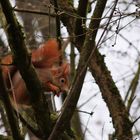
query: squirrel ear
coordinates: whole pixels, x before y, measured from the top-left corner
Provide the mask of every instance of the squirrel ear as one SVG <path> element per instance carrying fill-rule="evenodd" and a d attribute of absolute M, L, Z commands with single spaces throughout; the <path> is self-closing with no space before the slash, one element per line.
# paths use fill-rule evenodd
<path fill-rule="evenodd" d="M 51 72 L 53 75 L 53 76 L 57 74 L 58 72 L 57 73 L 58 70 L 57 69 L 53 69 L 52 67 Z"/>
<path fill-rule="evenodd" d="M 69 63 L 66 63 L 62 64 L 63 66 L 62 65 L 63 69 L 63 73 L 67 75 L 68 74 L 70 73 L 70 64 Z"/>
<path fill-rule="evenodd" d="M 61 67 L 53 67 L 50 69 L 53 76 L 56 77 L 57 77 L 62 74 L 62 70 Z"/>

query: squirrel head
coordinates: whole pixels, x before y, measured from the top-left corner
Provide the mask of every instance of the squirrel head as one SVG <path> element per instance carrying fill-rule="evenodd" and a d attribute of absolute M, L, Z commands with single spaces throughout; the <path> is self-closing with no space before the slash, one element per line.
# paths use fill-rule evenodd
<path fill-rule="evenodd" d="M 67 92 L 69 90 L 70 84 L 70 65 L 67 63 L 63 63 L 60 67 L 54 68 L 51 69 L 51 70 L 53 77 L 53 83 L 60 88 L 60 92 L 56 95 L 58 96 L 61 94 L 59 93 Z"/>

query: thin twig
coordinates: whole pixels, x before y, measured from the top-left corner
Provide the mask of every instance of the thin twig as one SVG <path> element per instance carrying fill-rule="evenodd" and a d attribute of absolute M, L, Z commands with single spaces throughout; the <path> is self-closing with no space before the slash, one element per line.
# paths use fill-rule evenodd
<path fill-rule="evenodd" d="M 28 13 L 41 15 L 45 15 L 53 17 L 56 17 L 58 15 L 54 14 L 45 12 L 34 10 L 25 9 L 19 8 L 21 9 L 17 8 L 12 9 L 17 12 Z"/>
<path fill-rule="evenodd" d="M 19 125 L 17 121 L 17 119 L 15 115 L 10 101 L 8 91 L 7 93 L 6 87 L 2 73 L 2 69 L 0 66 L 0 83 L 1 87 L 0 88 L 0 92 L 2 99 L 2 100 L 4 104 L 7 116 L 10 126 L 12 134 L 14 140 L 23 140 L 23 138 L 20 133 Z"/>
<path fill-rule="evenodd" d="M 136 120 L 132 122 L 132 126 L 140 119 L 140 115 Z"/>

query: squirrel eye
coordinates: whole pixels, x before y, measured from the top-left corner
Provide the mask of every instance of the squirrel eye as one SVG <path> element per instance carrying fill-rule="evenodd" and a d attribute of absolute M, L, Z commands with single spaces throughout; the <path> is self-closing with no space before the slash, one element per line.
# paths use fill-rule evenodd
<path fill-rule="evenodd" d="M 60 78 L 60 82 L 63 83 L 65 83 L 65 78 Z"/>

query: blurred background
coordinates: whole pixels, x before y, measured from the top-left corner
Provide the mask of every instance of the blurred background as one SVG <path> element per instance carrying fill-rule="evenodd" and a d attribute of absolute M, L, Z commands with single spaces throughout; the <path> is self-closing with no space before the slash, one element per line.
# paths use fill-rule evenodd
<path fill-rule="evenodd" d="M 100 52 L 104 56 L 106 64 L 112 76 L 115 83 L 119 90 L 123 100 L 130 114 L 130 119 L 133 121 L 140 117 L 140 60 L 140 0 L 119 0 L 109 25 L 98 47 Z M 86 76 L 83 86 L 81 95 L 77 105 L 77 109 L 74 116 L 72 121 L 74 128 L 81 139 L 86 140 L 113 140 L 112 136 L 114 132 L 114 129 L 112 124 L 112 120 L 106 104 L 103 99 L 98 86 L 88 70 Z M 10 0 L 15 10 L 17 16 L 20 23 L 23 27 L 25 34 L 26 43 L 29 49 L 37 48 L 42 42 L 44 42 L 50 38 L 57 38 L 57 28 L 56 23 L 55 12 L 53 7 L 48 0 Z M 61 21 L 61 37 L 62 45 L 66 59 L 71 63 L 71 52 L 73 45 L 70 41 L 71 37 L 68 33 L 66 28 Z M 1 10 L 0 13 L 0 19 L 1 23 L 0 34 L 0 56 L 6 55 L 9 51 L 8 43 L 5 31 L 7 27 Z M 112 0 L 108 0 L 106 8 L 104 12 L 100 27 L 96 39 L 97 43 L 100 38 L 108 19 L 112 8 L 114 4 Z M 5 118 L 5 113 L 1 104 L 0 109 L 1 118 L 0 133 L 3 134 L 10 133 Z M 64 97 L 54 97 L 54 99 L 49 95 L 48 99 L 50 99 L 52 105 L 52 109 L 59 112 L 61 108 Z M 96 2 L 96 0 L 89 0 L 89 5 L 87 13 L 87 17 L 86 22 L 84 26 L 88 27 L 90 22 L 92 13 L 93 13 Z M 133 133 L 134 139 L 140 140 L 140 120 L 138 119 L 135 123 L 133 129 Z M 79 54 L 76 48 L 73 49 L 75 55 L 74 62 L 75 68 L 77 67 L 79 60 Z M 76 10 L 79 4 L 79 0 L 74 0 L 70 1 L 72 5 Z M 70 13 L 66 13 L 70 16 L 76 16 Z M 25 139 L 29 139 L 28 134 Z M 64 10 L 60 8 L 61 12 Z"/>

